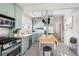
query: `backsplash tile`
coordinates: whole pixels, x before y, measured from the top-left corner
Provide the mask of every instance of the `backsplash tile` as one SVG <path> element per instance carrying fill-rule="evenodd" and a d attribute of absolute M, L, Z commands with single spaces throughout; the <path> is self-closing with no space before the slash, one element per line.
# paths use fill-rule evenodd
<path fill-rule="evenodd" d="M 8 36 L 10 29 L 8 28 L 2 28 L 1 26 L 0 31 L 0 37 L 3 36 Z"/>

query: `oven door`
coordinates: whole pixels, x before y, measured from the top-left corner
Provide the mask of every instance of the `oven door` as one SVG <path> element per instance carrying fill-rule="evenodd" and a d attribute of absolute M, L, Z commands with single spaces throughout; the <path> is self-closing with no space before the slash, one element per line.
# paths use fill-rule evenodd
<path fill-rule="evenodd" d="M 9 49 L 2 51 L 2 56 L 20 56 L 21 54 L 21 43 L 20 43 L 16 45 L 9 48 Z"/>

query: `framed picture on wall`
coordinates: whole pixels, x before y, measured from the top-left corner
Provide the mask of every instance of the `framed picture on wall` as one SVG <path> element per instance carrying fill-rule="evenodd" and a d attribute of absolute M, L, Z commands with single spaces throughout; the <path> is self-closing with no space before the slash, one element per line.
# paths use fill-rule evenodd
<path fill-rule="evenodd" d="M 65 30 L 68 30 L 73 28 L 73 16 L 71 16 L 66 19 L 65 20 Z"/>

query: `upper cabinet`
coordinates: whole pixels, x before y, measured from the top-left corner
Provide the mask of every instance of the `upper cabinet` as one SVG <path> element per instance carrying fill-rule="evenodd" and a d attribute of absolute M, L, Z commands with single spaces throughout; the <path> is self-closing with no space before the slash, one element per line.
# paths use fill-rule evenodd
<path fill-rule="evenodd" d="M 11 17 L 15 18 L 15 8 L 14 10 L 15 6 L 14 4 L 7 4 L 7 11 L 8 11 L 7 15 Z"/>
<path fill-rule="evenodd" d="M 15 18 L 14 17 L 14 4 L 8 3 L 0 3 L 0 14 L 6 15 L 7 16 Z"/>
<path fill-rule="evenodd" d="M 0 14 L 4 14 L 4 16 L 7 12 L 6 13 L 7 8 L 5 8 L 6 6 L 6 4 L 2 3 L 0 3 Z"/>
<path fill-rule="evenodd" d="M 21 27 L 21 20 L 22 14 L 22 10 L 17 4 L 13 3 L 0 3 L 0 14 L 2 14 L 6 16 L 8 16 L 14 18 L 15 18 L 15 27 L 16 29 L 20 29 Z"/>
<path fill-rule="evenodd" d="M 17 4 L 15 7 L 15 20 L 16 24 L 15 22 L 15 28 L 21 29 L 19 28 L 21 28 L 22 18 L 22 10 Z"/>

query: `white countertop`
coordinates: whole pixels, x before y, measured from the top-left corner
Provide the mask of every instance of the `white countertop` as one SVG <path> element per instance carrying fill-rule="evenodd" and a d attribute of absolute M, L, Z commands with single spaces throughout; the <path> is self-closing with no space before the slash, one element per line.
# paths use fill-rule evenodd
<path fill-rule="evenodd" d="M 23 36 L 22 38 L 23 38 L 36 34 L 40 32 L 34 32 Z"/>

